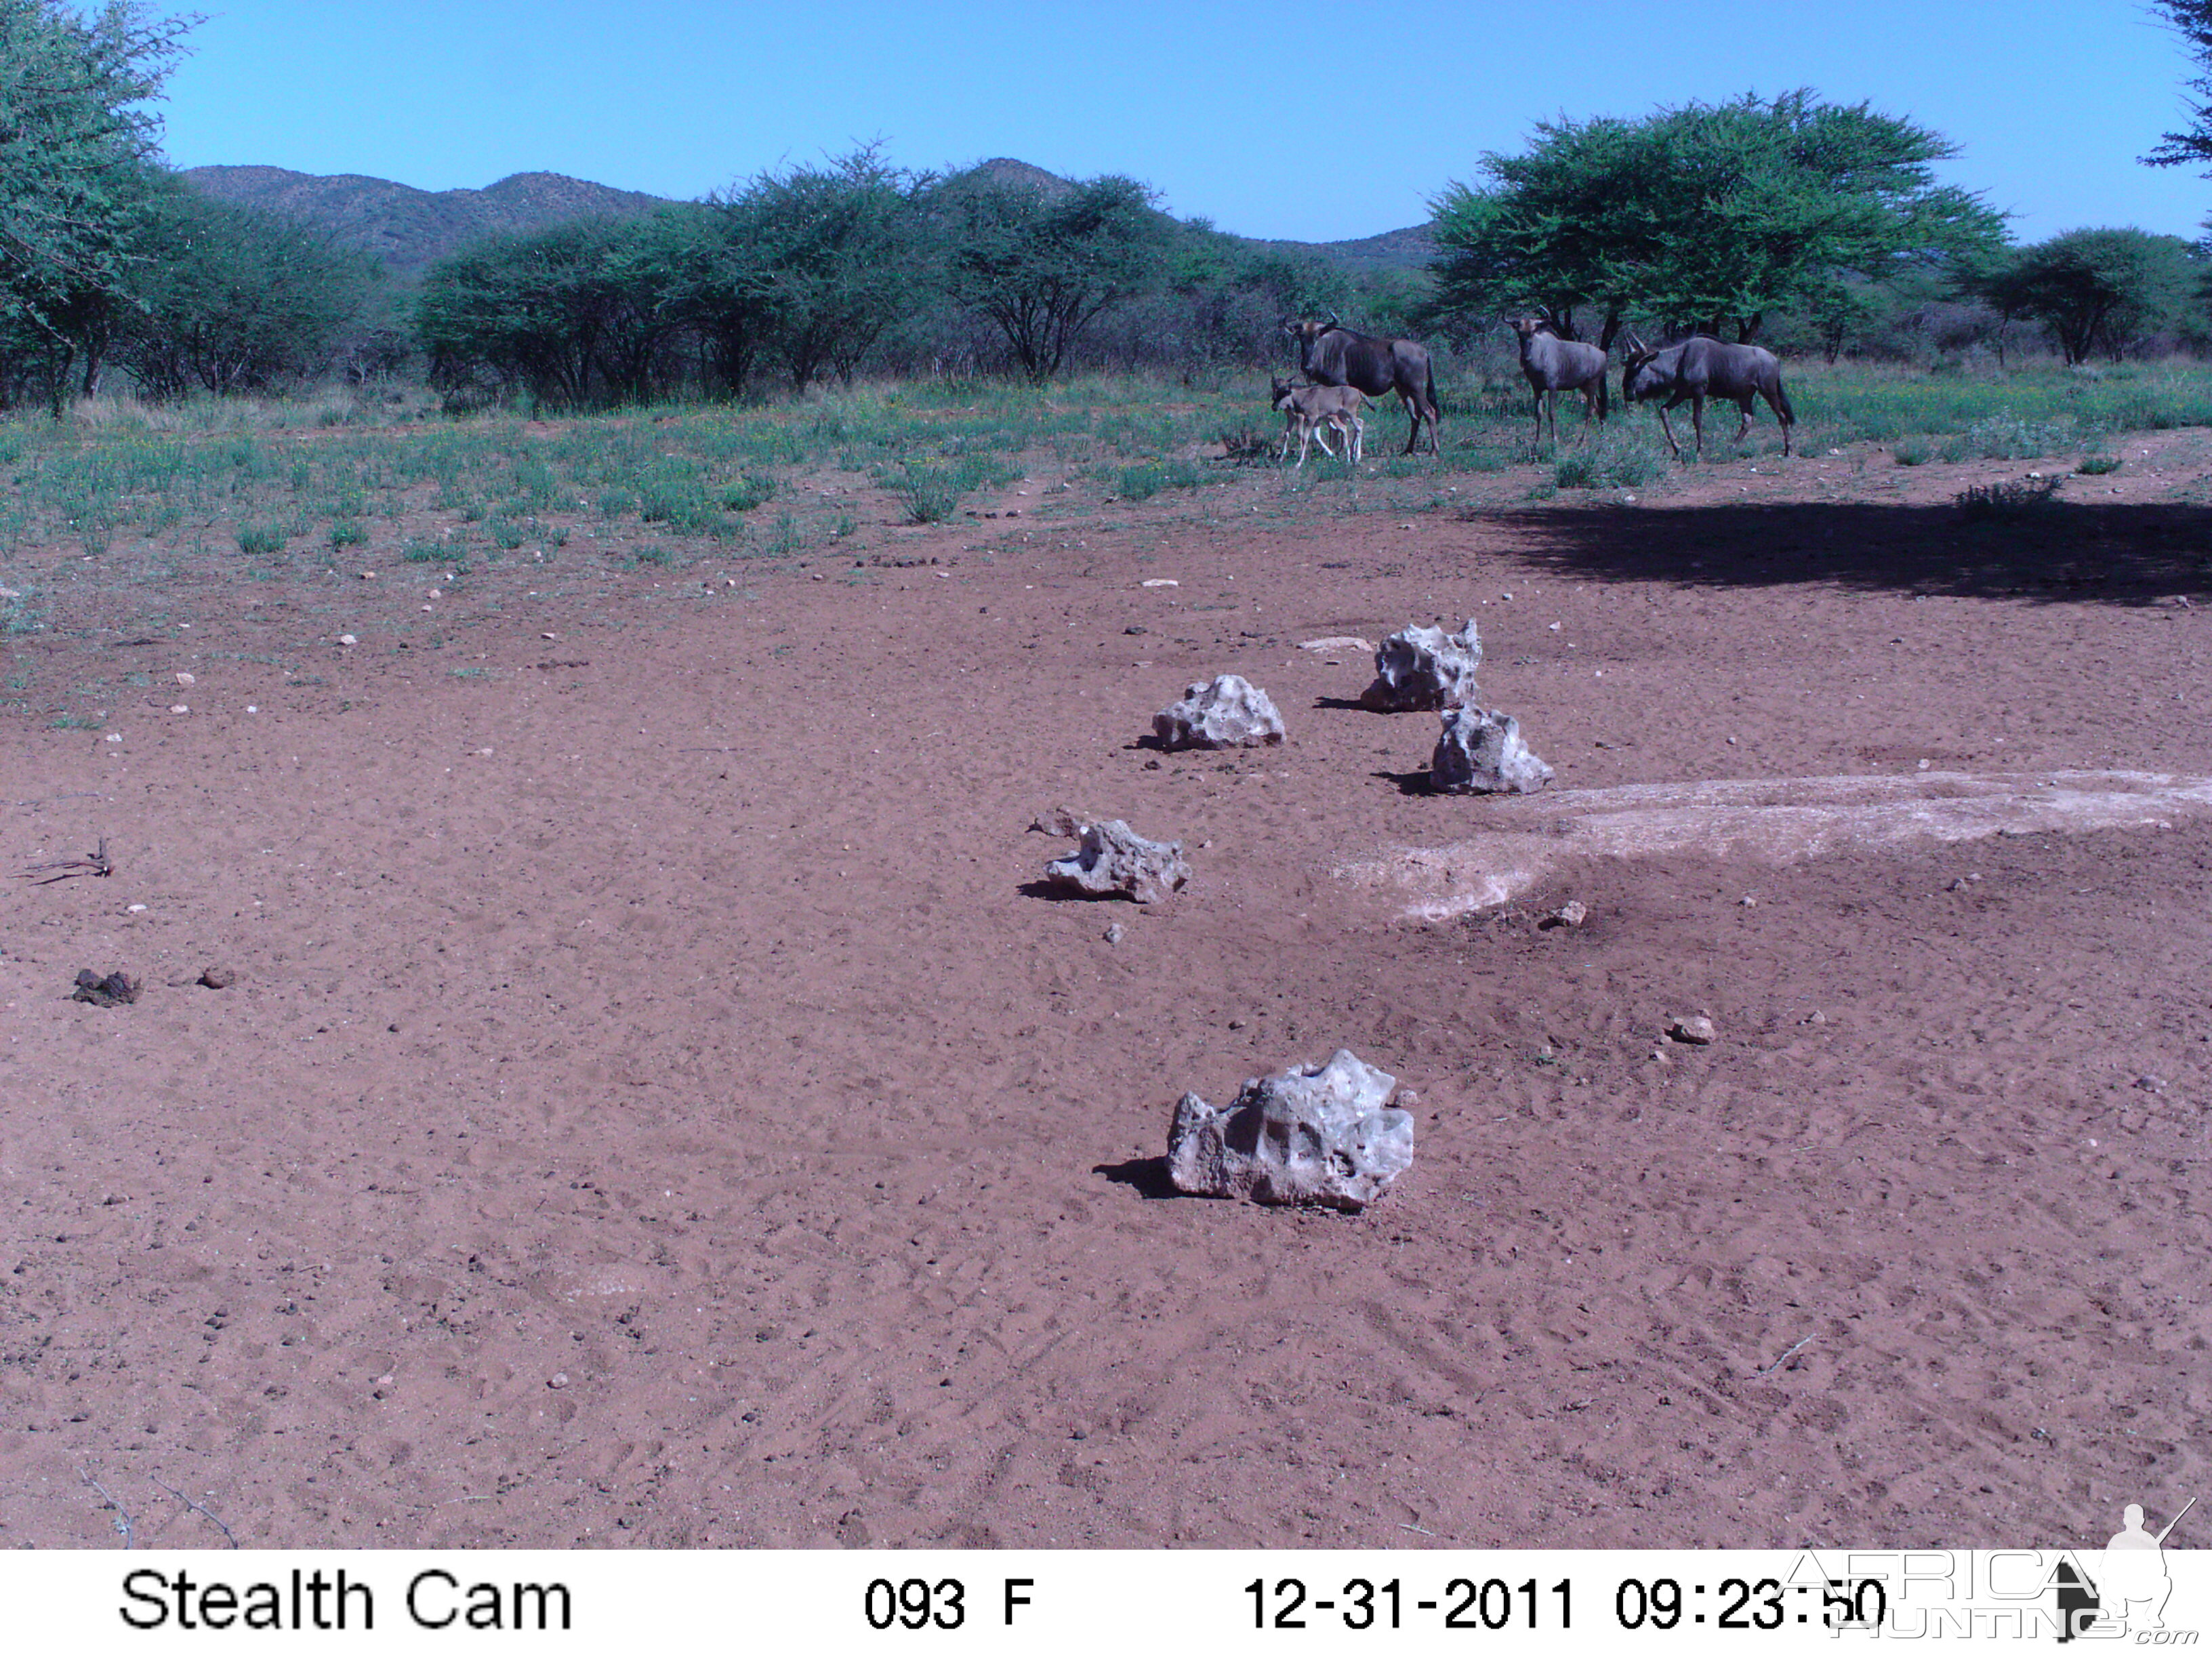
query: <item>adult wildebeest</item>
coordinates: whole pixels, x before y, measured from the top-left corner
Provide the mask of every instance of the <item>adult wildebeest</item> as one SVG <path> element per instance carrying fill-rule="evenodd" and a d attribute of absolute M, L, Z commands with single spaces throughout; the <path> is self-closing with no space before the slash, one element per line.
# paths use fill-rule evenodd
<path fill-rule="evenodd" d="M 1660 411 L 1662 430 L 1677 460 L 1680 455 L 1666 414 L 1686 399 L 1692 403 L 1697 454 L 1702 456 L 1702 406 L 1707 397 L 1736 403 L 1743 416 L 1735 441 L 1740 442 L 1750 426 L 1756 396 L 1764 396 L 1781 425 L 1786 456 L 1791 453 L 1792 408 L 1781 384 L 1778 360 L 1773 353 L 1754 345 L 1729 343 L 1702 335 L 1662 350 L 1652 350 L 1631 338 L 1624 375 L 1624 398 L 1632 402 L 1667 396 Z"/>
<path fill-rule="evenodd" d="M 1428 423 L 1431 451 L 1439 453 L 1437 436 L 1437 405 L 1429 351 L 1417 341 L 1367 336 L 1343 328 L 1332 313 L 1326 322 L 1312 319 L 1283 320 L 1283 330 L 1298 343 L 1301 371 L 1312 381 L 1327 386 L 1350 386 L 1376 399 L 1396 391 L 1408 410 L 1412 422 L 1406 453 L 1414 453 L 1424 420 Z"/>
<path fill-rule="evenodd" d="M 1551 440 L 1556 444 L 1556 395 L 1560 390 L 1580 391 L 1585 398 L 1585 426 L 1589 426 L 1593 412 L 1600 422 L 1607 417 L 1607 351 L 1596 345 L 1565 340 L 1542 318 L 1523 316 L 1508 319 L 1519 337 L 1520 363 L 1534 394 L 1538 436 L 1541 439 L 1548 414 Z"/>
<path fill-rule="evenodd" d="M 1334 457 L 1322 428 L 1333 428 L 1346 440 L 1346 459 L 1356 463 L 1364 454 L 1364 422 L 1360 416 L 1367 398 L 1357 387 L 1325 386 L 1298 386 L 1271 375 L 1272 408 L 1285 416 L 1285 429 L 1278 462 L 1286 458 L 1291 440 L 1295 434 L 1300 444 L 1299 468 L 1305 464 L 1310 444 L 1317 439 L 1325 453 Z"/>

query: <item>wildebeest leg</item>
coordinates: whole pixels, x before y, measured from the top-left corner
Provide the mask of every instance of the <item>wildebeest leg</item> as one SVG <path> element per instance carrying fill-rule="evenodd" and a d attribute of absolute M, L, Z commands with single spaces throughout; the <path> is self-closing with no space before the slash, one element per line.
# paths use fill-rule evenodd
<path fill-rule="evenodd" d="M 1742 398 L 1741 404 L 1742 417 L 1739 430 L 1733 441 L 1741 445 L 1751 424 L 1755 404 L 1754 394 L 1747 392 Z"/>
<path fill-rule="evenodd" d="M 1285 412 L 1285 427 L 1282 443 L 1279 452 L 1279 465 L 1287 459 L 1290 444 L 1298 428 L 1298 417 L 1294 411 Z"/>
<path fill-rule="evenodd" d="M 1400 394 L 1411 419 L 1408 440 L 1404 453 L 1410 454 L 1415 453 L 1422 421 L 1422 405 L 1416 396 L 1401 387 Z"/>
<path fill-rule="evenodd" d="M 1794 413 L 1790 410 L 1786 399 L 1778 404 L 1772 392 L 1765 392 L 1765 396 L 1780 427 L 1784 439 L 1785 457 L 1792 454 L 1792 428 L 1794 424 Z"/>
<path fill-rule="evenodd" d="M 1674 458 L 1679 461 L 1680 458 L 1679 446 L 1673 438 L 1670 423 L 1668 417 L 1669 410 L 1678 405 L 1682 399 L 1679 397 L 1662 405 L 1658 411 L 1663 432 Z"/>
<path fill-rule="evenodd" d="M 1695 438 L 1695 455 L 1698 460 L 1702 460 L 1702 409 L 1705 399 L 1701 394 L 1692 398 L 1693 428 Z"/>

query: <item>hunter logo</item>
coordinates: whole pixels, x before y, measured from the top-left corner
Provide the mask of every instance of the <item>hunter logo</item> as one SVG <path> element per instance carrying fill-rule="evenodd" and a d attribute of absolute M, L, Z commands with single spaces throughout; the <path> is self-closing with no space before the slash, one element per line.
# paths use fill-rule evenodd
<path fill-rule="evenodd" d="M 2133 1634 L 2138 1642 L 2158 1644 L 2166 1629 L 2162 1615 L 2172 1587 L 2161 1547 L 2197 1500 L 2193 1496 L 2156 1535 L 2147 1530 L 2142 1506 L 2130 1504 L 2123 1510 L 2123 1528 L 2108 1540 L 2093 1580 L 2084 1577 L 2070 1559 L 2062 1560 L 2052 1577 L 2062 1626 L 2058 1639 L 2062 1644 L 2080 1638 L 2111 1639 Z"/>

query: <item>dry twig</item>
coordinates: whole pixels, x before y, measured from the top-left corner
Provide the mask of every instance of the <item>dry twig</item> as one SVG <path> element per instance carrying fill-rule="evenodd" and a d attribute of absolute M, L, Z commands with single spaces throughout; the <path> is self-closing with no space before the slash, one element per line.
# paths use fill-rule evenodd
<path fill-rule="evenodd" d="M 80 1477 L 100 1495 L 106 1507 L 114 1510 L 118 1519 L 113 1523 L 124 1540 L 124 1548 L 127 1551 L 135 1546 L 135 1522 L 132 1517 L 94 1477 L 80 1467 Z"/>
<path fill-rule="evenodd" d="M 204 1505 L 156 1477 L 149 1477 L 156 1485 L 185 1504 L 190 1509 L 201 1514 L 216 1526 L 225 1537 L 230 1548 L 235 1550 L 240 1547 L 230 1528 Z"/>
<path fill-rule="evenodd" d="M 94 854 L 76 858 L 52 860 L 31 866 L 20 873 L 24 878 L 35 878 L 35 884 L 46 884 L 87 875 L 104 878 L 112 874 L 112 867 L 107 848 L 107 839 L 102 836 Z"/>

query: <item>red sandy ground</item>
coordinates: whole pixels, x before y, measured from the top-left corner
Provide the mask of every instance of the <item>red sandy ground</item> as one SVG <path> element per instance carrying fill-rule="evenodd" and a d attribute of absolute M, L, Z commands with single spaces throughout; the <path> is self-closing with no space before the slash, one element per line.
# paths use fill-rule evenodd
<path fill-rule="evenodd" d="M 1476 616 L 1489 648 L 1483 684 L 1571 787 L 1692 779 L 2053 767 L 2212 772 L 2207 649 L 2206 539 L 2201 435 L 2130 440 L 2122 473 L 2065 485 L 2077 507 L 2014 526 L 1962 523 L 1951 494 L 2026 466 L 1893 468 L 1881 454 L 1717 464 L 1643 501 L 1266 520 L 1273 483 L 1048 520 L 899 531 L 865 501 L 860 550 L 795 565 L 647 569 L 551 589 L 543 570 L 494 568 L 426 602 L 420 566 L 268 582 L 105 580 L 67 544 L 46 555 L 53 627 L 5 647 L 40 686 L 144 672 L 94 731 L 16 721 L 0 764 L 9 871 L 109 842 L 112 877 L 7 884 L 0 991 L 0 1544 L 112 1547 L 117 1498 L 145 1547 L 221 1541 L 156 1480 L 197 1497 L 246 1545 L 1980 1546 L 2094 1542 L 2130 1500 L 2166 1512 L 2209 1484 L 2205 1173 L 2212 1085 L 2212 827 L 1998 840 L 1780 870 L 1698 860 L 1589 865 L 1498 916 L 1416 927 L 1329 874 L 1341 859 L 1463 837 L 1486 804 L 1415 793 L 1436 720 L 1348 709 L 1368 665 L 1297 649 L 1299 640 Z M 1383 1201 L 1355 1218 L 1164 1197 L 1158 1164 L 1171 1103 L 1343 1046 L 1419 1091 L 1417 1161 Z M 1194 885 L 1156 911 L 1035 896 L 1052 842 L 1024 826 L 1055 805 L 1186 842 Z M 1159 756 L 1133 742 L 1189 680 L 1233 670 L 1272 692 L 1291 740 L 1249 756 Z M 84 967 L 147 981 L 132 1007 L 70 1001 Z M 1668 1015 L 1705 1012 L 1720 1030 L 1709 1049 L 1660 1042 Z M 1592 913 L 1573 931 L 1532 925 L 1569 896 Z"/>

